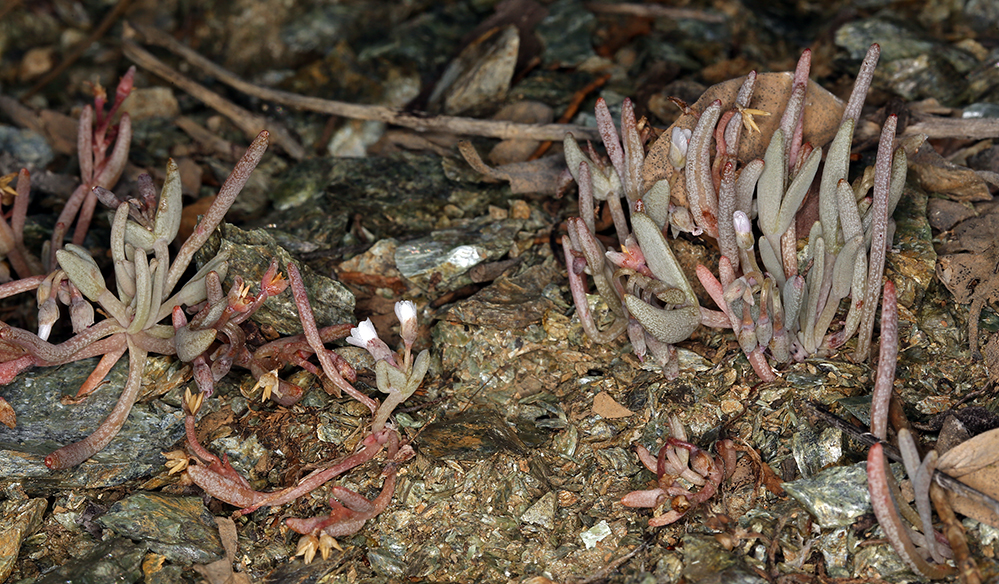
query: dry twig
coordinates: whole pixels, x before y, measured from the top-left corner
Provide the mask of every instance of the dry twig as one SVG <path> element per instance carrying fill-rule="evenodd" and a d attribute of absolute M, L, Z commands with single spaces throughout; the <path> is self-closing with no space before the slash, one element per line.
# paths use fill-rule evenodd
<path fill-rule="evenodd" d="M 301 95 L 259 86 L 248 82 L 210 61 L 162 32 L 131 24 L 126 29 L 126 38 L 141 37 L 144 41 L 167 49 L 218 80 L 248 95 L 298 109 L 362 120 L 373 120 L 410 128 L 422 132 L 438 132 L 506 139 L 562 140 L 567 132 L 581 138 L 595 139 L 599 137 L 596 129 L 583 126 L 563 124 L 524 124 L 505 121 L 489 120 L 449 116 L 438 116 L 408 112 L 395 108 L 381 106 L 354 104 Z M 134 49 L 139 47 L 133 43 L 129 43 Z"/>
<path fill-rule="evenodd" d="M 586 9 L 594 13 L 617 14 L 647 18 L 653 18 L 688 19 L 714 23 L 720 23 L 725 21 L 725 15 L 719 13 L 713 14 L 702 10 L 670 7 L 656 4 L 623 3 L 615 4 L 596 2 L 589 2 L 584 5 Z"/>
<path fill-rule="evenodd" d="M 999 119 L 969 118 L 971 119 L 932 117 L 927 117 L 906 127 L 905 135 L 918 134 L 926 134 L 929 139 L 940 138 L 986 139 L 999 138 Z"/>
<path fill-rule="evenodd" d="M 122 43 L 124 55 L 137 65 L 176 85 L 194 97 L 227 117 L 248 136 L 254 136 L 266 129 L 270 132 L 273 142 L 283 148 L 288 155 L 298 160 L 305 159 L 306 151 L 290 133 L 281 124 L 253 113 L 233 103 L 202 85 L 185 76 L 129 40 L 127 31 Z"/>

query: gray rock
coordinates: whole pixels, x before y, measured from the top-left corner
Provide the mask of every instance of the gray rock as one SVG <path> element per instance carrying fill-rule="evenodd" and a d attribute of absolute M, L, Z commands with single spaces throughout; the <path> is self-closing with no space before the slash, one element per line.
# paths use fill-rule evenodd
<path fill-rule="evenodd" d="M 148 548 L 172 561 L 185 564 L 213 562 L 225 558 L 225 552 L 213 517 L 199 498 L 173 496 L 159 493 L 139 492 L 116 503 L 99 520 L 105 527 L 131 539 L 143 541 Z"/>
<path fill-rule="evenodd" d="M 788 494 L 806 508 L 820 526 L 827 528 L 844 527 L 850 525 L 857 517 L 871 511 L 870 499 L 867 487 L 867 479 L 866 462 L 861 462 L 850 466 L 832 467 L 810 478 L 801 479 L 782 484 Z"/>
<path fill-rule="evenodd" d="M 169 449 L 183 434 L 183 414 L 179 408 L 173 408 L 157 400 L 145 403 L 141 401 L 133 407 L 123 428 L 104 450 L 77 467 L 54 473 L 45 467 L 44 458 L 56 448 L 83 438 L 94 430 L 113 408 L 127 377 L 128 359 L 125 355 L 109 373 L 104 384 L 79 404 L 61 404 L 62 395 L 73 395 L 96 365 L 97 359 L 75 362 L 61 367 L 39 368 L 23 372 L 4 388 L 4 397 L 17 413 L 17 426 L 14 430 L 0 425 L 0 475 L 5 481 L 21 480 L 26 487 L 83 488 L 100 488 L 114 486 L 155 471 L 162 467 L 163 459 L 160 452 Z M 171 369 L 149 367 L 144 381 L 150 381 L 154 368 L 160 374 L 159 383 L 169 380 Z"/>
<path fill-rule="evenodd" d="M 145 545 L 137 544 L 126 538 L 117 538 L 100 544 L 84 557 L 67 563 L 37 580 L 35 584 L 104 584 L 110 582 L 128 584 L 139 581 L 143 578 L 141 564 L 147 549 Z"/>
<path fill-rule="evenodd" d="M 10 126 L 0 125 L 0 151 L 7 152 L 23 165 L 33 169 L 42 169 L 49 165 L 54 158 L 54 152 L 44 137 L 29 129 L 20 129 Z"/>
<path fill-rule="evenodd" d="M 292 261 L 292 257 L 276 240 L 271 232 L 261 229 L 245 231 L 229 224 L 223 224 L 197 253 L 195 258 L 199 266 L 223 251 L 229 252 L 229 269 L 223 284 L 224 289 L 228 291 L 234 283 L 234 277 L 238 275 L 251 286 L 251 293 L 255 294 L 259 289 L 259 282 L 274 257 L 278 258 L 281 272 L 286 275 L 288 263 Z M 315 272 L 302 262 L 295 262 L 302 274 L 316 321 L 319 327 L 354 321 L 354 295 L 339 282 Z M 269 298 L 261 308 L 251 318 L 255 323 L 272 327 L 282 335 L 300 334 L 302 330 L 298 311 L 289 288 L 279 295 Z"/>

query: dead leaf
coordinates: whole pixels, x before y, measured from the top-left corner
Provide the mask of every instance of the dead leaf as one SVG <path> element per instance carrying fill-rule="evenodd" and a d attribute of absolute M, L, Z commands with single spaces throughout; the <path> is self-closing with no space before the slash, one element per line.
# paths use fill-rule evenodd
<path fill-rule="evenodd" d="M 993 498 L 999 499 L 999 427 L 978 435 L 962 443 L 940 456 L 937 469 L 951 476 Z M 999 527 L 999 516 L 991 509 L 979 503 L 971 501 L 952 492 L 948 492 L 949 500 L 955 511 L 979 521 L 995 527 Z"/>
<path fill-rule="evenodd" d="M 14 410 L 4 398 L 0 397 L 0 422 L 12 429 L 16 427 L 16 418 Z"/>
<path fill-rule="evenodd" d="M 235 555 L 238 548 L 238 536 L 234 521 L 227 517 L 216 517 L 216 521 L 219 531 L 221 541 L 226 552 L 227 560 L 231 563 L 235 561 Z"/>
<path fill-rule="evenodd" d="M 760 132 L 743 132 L 740 141 L 738 160 L 743 164 L 756 158 L 761 158 L 774 132 L 778 127 L 791 91 L 793 72 L 759 73 L 749 108 L 771 112 L 771 116 L 757 116 L 755 120 L 759 126 Z M 807 90 L 804 111 L 803 140 L 810 143 L 815 147 L 823 147 L 833 138 L 840 125 L 844 104 L 834 95 L 810 79 Z M 686 114 L 679 117 L 650 148 L 643 169 L 644 185 L 651 185 L 662 179 L 669 179 L 673 187 L 674 175 L 680 174 L 669 164 L 668 156 L 673 127 L 693 130 L 698 120 L 694 115 Z M 709 87 L 691 108 L 694 112 L 702 112 L 716 99 L 721 101 L 723 111 L 734 108 L 736 96 L 746 77 L 742 76 Z M 672 191 L 676 202 L 686 207 L 685 189 L 675 187 Z"/>
<path fill-rule="evenodd" d="M 978 344 L 977 339 L 978 319 L 985 304 L 999 301 L 999 243 L 994 242 L 980 253 L 961 253 L 945 255 L 938 258 L 936 269 L 937 276 L 953 295 L 956 302 L 962 304 L 971 303 L 970 312 L 968 319 L 970 347 L 973 351 L 977 351 Z"/>
<path fill-rule="evenodd" d="M 929 144 L 924 144 L 917 152 L 909 164 L 909 169 L 919 181 L 921 186 L 927 191 L 941 194 L 953 200 L 965 202 L 970 201 L 983 201 L 990 200 L 991 196 L 987 185 L 981 176 L 968 167 L 955 164 L 946 160 Z"/>
<path fill-rule="evenodd" d="M 494 181 L 509 181 L 513 194 L 532 193 L 554 193 L 557 188 L 559 176 L 565 167 L 564 159 L 560 156 L 550 156 L 527 162 L 513 163 L 492 168 L 484 163 L 473 145 L 467 141 L 461 141 L 459 145 L 459 150 L 465 159 L 474 170 Z"/>
<path fill-rule="evenodd" d="M 634 413 L 614 400 L 606 391 L 602 391 L 594 397 L 593 408 L 593 413 L 607 419 L 612 419 L 628 417 L 634 415 Z"/>
<path fill-rule="evenodd" d="M 234 522 L 226 517 L 215 517 L 223 547 L 226 552 L 226 558 L 209 564 L 194 565 L 194 569 L 200 574 L 211 584 L 251 584 L 252 582 L 246 573 L 233 571 L 232 567 L 235 561 L 238 537 Z"/>
<path fill-rule="evenodd" d="M 928 217 L 931 227 L 940 231 L 947 231 L 951 229 L 956 225 L 975 216 L 977 212 L 968 204 L 935 197 L 928 200 Z"/>

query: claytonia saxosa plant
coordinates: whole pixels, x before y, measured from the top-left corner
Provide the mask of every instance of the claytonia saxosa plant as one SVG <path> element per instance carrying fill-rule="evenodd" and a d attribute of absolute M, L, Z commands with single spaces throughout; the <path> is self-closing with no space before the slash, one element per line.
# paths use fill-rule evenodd
<path fill-rule="evenodd" d="M 666 180 L 659 181 L 646 190 L 641 175 L 645 152 L 630 100 L 625 100 L 622 110 L 620 139 L 604 99 L 598 99 L 596 111 L 599 131 L 611 162 L 609 167 L 590 146 L 585 154 L 570 134 L 564 140 L 565 155 L 569 171 L 579 186 L 580 217 L 567 220 L 568 234 L 562 239 L 572 296 L 585 332 L 596 342 L 610 342 L 626 330 L 638 357 L 642 360 L 649 351 L 668 376 L 675 377 L 679 369 L 678 358 L 672 345 L 689 337 L 701 321 L 700 311 L 695 294 L 661 232 L 668 218 L 669 185 Z M 612 216 L 622 252 L 607 251 L 595 235 L 594 203 L 605 200 Z M 603 330 L 599 330 L 591 315 L 587 299 L 584 273 L 592 277 L 597 290 L 615 316 L 613 323 Z M 626 199 L 634 232 L 629 229 L 621 197 Z"/>
<path fill-rule="evenodd" d="M 648 521 L 651 528 L 668 525 L 680 519 L 696 506 L 709 500 L 718 490 L 724 477 L 730 476 L 735 469 L 735 448 L 730 440 L 721 440 L 715 445 L 721 456 L 717 458 L 688 442 L 682 423 L 674 416 L 670 416 L 670 427 L 671 435 L 655 457 L 643 446 L 637 445 L 636 450 L 641 461 L 646 468 L 657 475 L 657 488 L 630 492 L 620 500 L 626 507 L 654 508 L 656 515 Z M 692 491 L 682 485 L 680 479 L 698 490 Z"/>
<path fill-rule="evenodd" d="M 898 444 L 906 471 L 911 480 L 916 508 L 915 512 L 906 503 L 888 467 L 881 443 L 874 444 L 869 451 L 867 466 L 869 490 L 873 509 L 886 538 L 906 565 L 916 573 L 930 579 L 940 579 L 956 573 L 954 568 L 946 564 L 946 560 L 953 556 L 951 548 L 932 527 L 931 484 L 938 456 L 934 449 L 921 459 L 914 439 L 908 429 L 902 427 L 898 432 Z M 882 306 L 880 351 L 871 410 L 871 434 L 883 442 L 887 437 L 889 403 L 891 399 L 898 348 L 898 316 L 896 292 L 892 281 L 885 283 Z"/>
<path fill-rule="evenodd" d="M 417 333 L 417 313 L 412 301 L 396 305 L 405 347 L 396 355 L 378 337 L 369 319 L 352 330 L 348 324 L 317 328 L 298 266 L 288 263 L 288 281 L 280 273 L 275 259 L 264 273 L 256 296 L 238 275 L 228 293 L 221 285 L 228 268 L 228 256 L 223 253 L 213 258 L 182 286 L 180 282 L 194 255 L 220 223 L 266 150 L 269 133 L 261 132 L 247 150 L 186 242 L 172 259 L 169 246 L 178 233 L 182 214 L 181 180 L 177 165 L 169 160 L 164 185 L 158 198 L 149 175 L 138 177 L 138 198 L 124 201 L 99 184 L 91 189 L 95 199 L 115 210 L 110 243 L 115 285 L 110 289 L 95 260 L 86 249 L 70 242 L 54 253 L 58 268 L 52 275 L 20 279 L 23 289 L 44 288 L 46 298 L 68 295 L 75 335 L 60 344 L 49 343 L 42 335 L 0 323 L 0 381 L 7 382 L 31 366 L 52 366 L 101 355 L 101 359 L 76 396 L 80 400 L 99 386 L 110 369 L 128 351 L 130 373 L 114 410 L 89 437 L 56 450 L 44 459 L 48 468 L 61 469 L 77 465 L 103 449 L 121 429 L 138 395 L 148 353 L 172 355 L 191 365 L 198 392 L 184 395 L 185 427 L 189 451 L 167 453 L 169 473 L 183 472 L 207 493 L 248 513 L 260 507 L 286 504 L 370 459 L 386 446 L 390 458 L 381 495 L 370 501 L 345 488 L 334 487 L 331 515 L 313 519 L 288 519 L 288 526 L 305 535 L 299 551 L 310 560 L 318 549 L 325 557 L 336 543 L 334 537 L 353 534 L 388 505 L 394 492 L 396 465 L 413 454 L 408 445 L 400 448 L 398 432 L 388 423 L 391 412 L 420 386 L 430 363 L 426 349 L 413 359 L 412 349 Z M 256 492 L 229 464 L 198 444 L 195 417 L 216 384 L 235 364 L 251 371 L 264 398 L 292 406 L 302 395 L 302 389 L 277 377 L 285 364 L 299 366 L 331 382 L 327 390 L 339 396 L 341 390 L 368 407 L 374 416 L 370 434 L 362 440 L 360 450 L 326 468 L 317 470 L 295 486 L 272 493 Z M 249 347 L 242 324 L 270 297 L 281 293 L 290 286 L 304 331 L 301 335 L 278 339 L 258 347 Z M 352 386 L 357 377 L 352 367 L 324 344 L 348 335 L 347 341 L 366 348 L 375 359 L 378 390 L 388 395 L 381 404 Z M 17 188 L 26 201 L 28 182 L 24 172 Z M 15 206 L 13 225 L 23 225 L 22 210 Z M 106 318 L 96 322 L 94 302 Z M 308 360 L 315 354 L 319 367 Z M 199 464 L 189 465 L 192 456 Z"/>
<path fill-rule="evenodd" d="M 213 497 L 242 508 L 237 514 L 247 514 L 261 507 L 283 505 L 310 492 L 343 473 L 374 458 L 384 446 L 390 462 L 385 468 L 382 493 L 371 501 L 343 487 L 332 487 L 331 515 L 307 519 L 288 518 L 285 525 L 303 535 L 299 543 L 297 555 L 303 555 L 309 563 L 318 550 L 325 559 L 336 544 L 335 538 L 353 534 L 360 530 L 366 521 L 383 511 L 390 502 L 394 489 L 397 464 L 413 455 L 409 446 L 400 447 L 398 433 L 387 422 L 394 408 L 407 399 L 421 384 L 429 365 L 429 352 L 425 349 L 413 360 L 410 351 L 417 334 L 416 308 L 412 302 L 403 301 L 396 303 L 396 313 L 400 321 L 404 348 L 401 355 L 392 352 L 378 336 L 370 320 L 366 319 L 350 331 L 347 342 L 366 349 L 376 361 L 375 371 L 378 389 L 389 396 L 380 404 L 357 390 L 341 374 L 332 357 L 336 354 L 323 348 L 325 339 L 316 326 L 299 271 L 293 263 L 288 268 L 292 290 L 304 329 L 304 339 L 319 359 L 323 372 L 334 385 L 370 408 L 374 415 L 371 432 L 362 442 L 359 450 L 328 467 L 316 470 L 292 487 L 269 493 L 255 491 L 226 460 L 221 460 L 198 444 L 194 418 L 202 403 L 202 394 L 187 397 L 184 404 L 187 412 L 186 428 L 190 451 L 202 464 L 187 467 L 187 456 L 173 457 L 171 473 L 185 468 L 192 481 Z"/>
<path fill-rule="evenodd" d="M 62 447 L 45 458 L 47 467 L 59 470 L 79 464 L 106 446 L 122 427 L 139 392 L 142 374 L 148 352 L 175 355 L 194 365 L 195 377 L 202 392 L 211 393 L 212 384 L 229 370 L 243 337 L 237 326 L 271 294 L 279 293 L 287 285 L 276 276 L 276 264 L 268 272 L 256 298 L 249 300 L 240 280 L 228 296 L 222 293 L 220 280 L 227 267 L 225 254 L 217 256 L 174 293 L 196 250 L 200 248 L 219 224 L 266 149 L 268 134 L 262 131 L 238 163 L 216 199 L 172 261 L 168 247 L 179 230 L 182 208 L 180 177 L 177 166 L 170 160 L 164 185 L 158 201 L 150 178 L 139 180 L 140 200 L 120 201 L 108 190 L 96 186 L 94 196 L 115 209 L 110 242 L 117 294 L 110 291 L 97 264 L 86 249 L 71 243 L 55 253 L 60 270 L 52 286 L 65 278 L 83 296 L 75 301 L 90 309 L 73 311 L 75 336 L 56 345 L 28 331 L 4 324 L 0 329 L 0 379 L 7 383 L 27 367 L 57 365 L 101 355 L 98 365 L 76 395 L 82 398 L 101 384 L 105 376 L 127 350 L 129 354 L 129 375 L 117 404 L 97 430 L 79 442 Z M 181 310 L 182 306 L 203 306 L 188 325 Z M 220 332 L 228 338 L 219 351 L 206 354 Z M 107 318 L 95 323 L 92 302 L 98 304 Z M 173 326 L 160 323 L 172 316 Z M 76 320 L 85 312 L 87 321 Z"/>
<path fill-rule="evenodd" d="M 682 176 L 689 210 L 671 206 L 669 182 L 660 179 L 646 191 L 641 179 L 645 153 L 629 101 L 622 109 L 623 150 L 604 102 L 598 101 L 597 120 L 612 167 L 602 164 L 591 146 L 585 155 L 570 135 L 565 142 L 566 161 L 579 186 L 580 218 L 569 219 L 565 246 L 571 292 L 586 333 L 597 342 L 608 342 L 626 330 L 639 358 L 648 349 L 665 364 L 666 374 L 676 375 L 675 356 L 668 345 L 686 339 L 700 325 L 733 329 L 756 374 L 765 382 L 776 378 L 764 352 L 779 363 L 834 351 L 860 330 L 855 359 L 867 358 L 887 250 L 893 230 L 891 215 L 905 184 L 906 156 L 895 144 L 896 117 L 890 116 L 883 127 L 875 166 L 851 185 L 848 180 L 851 140 L 881 51 L 875 43 L 868 52 L 821 171 L 822 150 L 803 142 L 803 119 L 811 52 L 805 51 L 796 68 L 786 109 L 763 157 L 740 166 L 736 157 L 742 131 L 759 131 L 753 117 L 770 113 L 751 109 L 756 73 L 748 74 L 730 111 L 723 112 L 720 100 L 700 111 L 693 131 L 674 127 L 670 137 L 669 162 Z M 722 312 L 701 309 L 663 236 L 666 226 L 716 238 L 722 254 L 718 278 L 703 266 L 697 266 L 697 277 Z M 799 258 L 794 218 L 818 174 L 819 219 L 811 226 L 803 258 Z M 607 200 L 623 252 L 605 251 L 594 235 L 594 200 Z M 617 319 L 605 330 L 597 330 L 586 301 L 584 273 L 589 274 Z M 842 328 L 828 333 L 842 300 L 850 297 L 850 307 Z M 634 234 L 630 233 L 620 198 L 626 196 Z M 755 217 L 760 236 L 754 236 L 751 219 Z"/>
<path fill-rule="evenodd" d="M 97 200 L 94 188 L 112 188 L 118 181 L 127 162 L 131 139 L 130 119 L 127 113 L 122 115 L 118 124 L 110 123 L 118 109 L 131 92 L 135 70 L 132 66 L 120 80 L 111 107 L 106 113 L 107 95 L 100 83 L 93 86 L 94 106 L 85 106 L 79 119 L 77 145 L 81 182 L 71 195 L 59 216 L 51 239 L 42 251 L 41 261 L 24 247 L 23 234 L 30 192 L 30 174 L 24 169 L 19 173 L 16 192 L 12 193 L 4 187 L 4 205 L 9 204 L 8 195 L 15 194 L 9 222 L 0 218 L 0 256 L 5 256 L 19 279 L 11 281 L 5 265 L 0 277 L 0 299 L 32 290 L 37 290 L 39 338 L 46 340 L 59 315 L 57 299 L 69 306 L 75 333 L 79 332 L 94 321 L 78 289 L 66 279 L 65 272 L 57 267 L 56 254 L 62 247 L 64 236 L 71 223 L 76 220 L 73 244 L 80 245 L 87 234 Z"/>

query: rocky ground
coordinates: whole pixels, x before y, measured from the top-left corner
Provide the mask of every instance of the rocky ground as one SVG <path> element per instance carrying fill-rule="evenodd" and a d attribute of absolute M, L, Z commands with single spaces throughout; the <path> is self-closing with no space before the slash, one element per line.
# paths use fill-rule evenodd
<path fill-rule="evenodd" d="M 225 247 L 234 251 L 231 272 L 258 278 L 272 255 L 308 266 L 307 281 L 321 325 L 371 318 L 392 347 L 398 343 L 394 301 L 415 300 L 422 321 L 416 349 L 429 349 L 433 362 L 421 390 L 398 409 L 395 424 L 417 452 L 401 469 L 392 504 L 327 558 L 304 564 L 283 518 L 323 513 L 330 485 L 289 505 L 230 520 L 235 508 L 213 499 L 165 467 L 162 453 L 183 448 L 182 391 L 192 386 L 190 367 L 165 357 L 149 357 L 141 396 L 121 434 L 102 453 L 77 468 L 52 473 L 41 463 L 48 452 L 91 431 L 116 400 L 129 366 L 120 361 L 101 388 L 81 404 L 67 403 L 96 361 L 28 370 L 0 390 L 17 415 L 17 428 L 0 427 L 0 540 L 0 582 L 388 582 L 392 581 L 837 582 L 917 581 L 884 539 L 871 511 L 865 476 L 866 447 L 815 414 L 809 403 L 822 404 L 844 418 L 866 420 L 874 374 L 870 363 L 852 361 L 853 340 L 840 353 L 783 366 L 774 382 L 760 383 L 731 331 L 701 328 L 679 346 L 680 376 L 671 380 L 634 356 L 625 337 L 601 346 L 585 336 L 570 297 L 560 241 L 566 218 L 578 214 L 575 193 L 557 199 L 540 177 L 496 182 L 472 170 L 456 149 L 464 137 L 494 166 L 561 152 L 560 136 L 463 132 L 448 121 L 428 131 L 400 118 L 388 121 L 308 111 L 229 86 L 158 39 L 156 30 L 256 86 L 356 104 L 407 108 L 433 115 L 593 126 L 593 101 L 602 96 L 616 113 L 627 96 L 652 128 L 665 129 L 680 115 L 671 95 L 692 104 L 706 88 L 749 71 L 789 71 L 804 48 L 812 49 L 812 80 L 845 99 L 862 58 L 872 41 L 883 50 L 863 120 L 880 125 L 887 111 L 900 113 L 900 126 L 930 134 L 937 157 L 912 160 L 886 273 L 900 289 L 899 363 L 895 387 L 906 416 L 934 440 L 937 416 L 959 407 L 995 408 L 993 344 L 999 318 L 986 306 L 979 323 L 986 359 L 974 359 L 968 345 L 969 302 L 995 300 L 991 180 L 999 170 L 999 135 L 925 129 L 928 116 L 988 121 L 999 117 L 999 10 L 990 2 L 694 2 L 683 6 L 534 0 L 427 2 L 178 2 L 61 0 L 41 3 L 9 1 L 0 9 L 1 175 L 30 167 L 34 188 L 24 240 L 37 251 L 78 178 L 75 121 L 97 82 L 112 89 L 131 64 L 138 64 L 133 94 L 125 104 L 135 127 L 128 167 L 114 192 L 129 195 L 142 171 L 161 181 L 168 157 L 179 164 L 192 225 L 257 130 L 271 130 L 273 145 L 199 262 Z M 197 432 L 208 449 L 227 457 L 258 491 L 280 489 L 354 449 L 371 420 L 363 405 L 326 394 L 313 376 L 290 368 L 282 373 L 307 388 L 305 398 L 289 408 L 259 401 L 245 371 L 230 372 L 200 412 Z M 621 496 L 655 483 L 634 452 L 639 443 L 656 452 L 669 433 L 669 416 L 678 416 L 693 443 L 705 448 L 726 437 L 739 447 L 739 465 L 717 495 L 673 525 L 650 529 L 651 511 L 623 507 Z M 971 553 L 986 581 L 999 575 L 997 526 L 964 519 Z M 671 245 L 690 275 L 697 262 L 717 266 L 718 247 L 684 234 Z M 337 480 L 368 497 L 380 491 L 383 461 L 375 459 Z M 298 325 L 287 299 L 255 320 L 264 333 L 294 334 Z M 34 329 L 34 298 L 28 294 L 3 301 L 3 321 Z M 944 286 L 935 274 L 939 257 L 969 250 L 964 279 Z M 368 354 L 347 345 L 338 351 L 358 369 L 359 386 L 374 396 L 375 377 Z M 84 245 L 99 259 L 107 255 L 110 215 L 100 212 Z M 876 144 L 857 132 L 854 174 L 871 161 Z"/>

